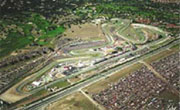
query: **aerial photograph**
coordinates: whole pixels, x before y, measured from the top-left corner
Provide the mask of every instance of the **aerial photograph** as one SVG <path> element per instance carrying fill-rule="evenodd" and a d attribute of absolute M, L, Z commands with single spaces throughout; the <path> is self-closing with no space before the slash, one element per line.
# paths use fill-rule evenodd
<path fill-rule="evenodd" d="M 180 17 L 180 0 L 0 0 L 0 110 L 180 110 Z"/>

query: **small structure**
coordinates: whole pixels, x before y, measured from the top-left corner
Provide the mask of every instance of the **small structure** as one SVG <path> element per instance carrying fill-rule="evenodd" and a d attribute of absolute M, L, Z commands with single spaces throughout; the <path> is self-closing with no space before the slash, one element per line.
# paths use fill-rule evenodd
<path fill-rule="evenodd" d="M 39 86 L 41 83 L 42 82 L 34 81 L 32 84 L 32 85 L 37 86 Z"/>

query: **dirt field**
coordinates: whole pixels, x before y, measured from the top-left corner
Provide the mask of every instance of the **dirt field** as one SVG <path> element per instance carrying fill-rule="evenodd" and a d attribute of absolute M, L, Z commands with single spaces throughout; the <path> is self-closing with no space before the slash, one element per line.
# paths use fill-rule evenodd
<path fill-rule="evenodd" d="M 107 78 L 97 82 L 85 88 L 84 87 L 84 91 L 87 91 L 91 94 L 97 93 L 107 88 L 108 88 L 109 84 L 116 82 L 121 78 L 136 70 L 142 66 L 142 64 L 138 63 L 135 64 L 129 67 L 127 67 L 113 75 Z"/>
<path fill-rule="evenodd" d="M 158 39 L 158 35 L 160 35 L 158 33 L 146 28 L 142 28 L 142 31 L 148 39 L 150 41 Z"/>
<path fill-rule="evenodd" d="M 75 83 L 81 80 L 82 79 L 78 76 L 79 77 L 74 77 L 69 79 L 69 80 L 71 83 Z"/>
<path fill-rule="evenodd" d="M 30 95 L 26 94 L 27 95 L 22 94 L 24 95 L 19 94 L 12 89 L 14 88 L 9 89 L 7 92 L 6 92 L 0 96 L 0 100 L 1 99 L 9 103 L 13 103 L 22 99 Z"/>
<path fill-rule="evenodd" d="M 171 48 L 168 50 L 163 51 L 158 54 L 155 55 L 148 58 L 144 60 L 146 63 L 151 63 L 151 62 L 159 60 L 172 54 L 173 54 L 173 53 L 178 51 L 178 48 L 176 47 L 172 47 L 174 48 Z"/>
<path fill-rule="evenodd" d="M 79 92 L 77 93 L 75 93 L 68 96 L 54 103 L 53 103 L 46 108 L 45 110 L 98 110 L 98 108 L 89 101 L 84 95 Z"/>
<path fill-rule="evenodd" d="M 76 25 L 71 25 L 71 28 L 66 30 L 64 33 L 65 36 L 62 37 L 68 37 L 73 38 L 77 39 L 75 38 L 79 39 L 79 38 L 83 40 L 91 40 L 89 41 L 96 40 L 104 40 L 106 39 L 102 32 L 100 28 L 101 27 L 94 24 L 88 23 L 84 23 L 86 24 Z"/>
<path fill-rule="evenodd" d="M 16 87 L 17 89 L 21 84 L 25 82 L 36 75 L 37 74 L 33 74 L 29 76 L 22 80 L 18 83 L 13 86 L 7 90 L 7 91 L 0 95 L 0 99 L 1 99 L 9 103 L 13 103 L 18 101 L 29 96 L 30 94 L 31 96 L 31 93 L 27 94 L 21 94 L 16 91 Z"/>
<path fill-rule="evenodd" d="M 69 79 L 71 83 L 75 83 L 79 81 L 87 78 L 98 73 L 97 72 L 96 70 L 91 70 L 82 74 L 77 77 L 74 77 Z"/>
<path fill-rule="evenodd" d="M 13 103 L 22 99 L 30 95 L 28 94 L 20 94 L 16 92 L 16 88 L 22 83 L 20 81 L 19 83 L 15 85 L 2 94 L 0 95 L 0 99 L 1 99 L 9 103 Z M 29 78 L 25 78 L 24 80 L 28 79 Z"/>
<path fill-rule="evenodd" d="M 55 75 L 57 78 L 62 78 L 66 76 L 60 73 L 59 73 Z"/>

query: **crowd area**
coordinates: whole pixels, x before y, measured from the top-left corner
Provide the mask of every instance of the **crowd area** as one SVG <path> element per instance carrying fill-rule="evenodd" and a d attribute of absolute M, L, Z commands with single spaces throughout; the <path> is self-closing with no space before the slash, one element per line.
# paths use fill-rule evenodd
<path fill-rule="evenodd" d="M 147 67 L 143 66 L 143 67 L 137 70 L 126 77 L 119 79 L 119 81 L 113 84 L 111 84 L 109 88 L 104 90 L 99 93 L 95 94 L 92 95 L 93 99 L 102 105 L 109 110 L 144 110 L 150 108 L 152 108 L 152 103 L 154 109 L 158 109 L 163 108 L 163 104 L 162 104 L 161 100 L 154 99 L 154 96 L 156 96 L 160 93 L 166 88 L 166 84 L 162 82 L 163 81 L 156 77 L 154 75 Z"/>
<path fill-rule="evenodd" d="M 176 52 L 178 53 L 175 53 L 171 55 L 160 60 L 156 61 L 152 63 L 151 64 L 152 67 L 165 78 L 169 81 L 170 85 L 171 84 L 179 90 L 180 90 L 180 87 L 178 83 L 179 83 L 179 73 L 180 75 L 179 70 L 180 69 L 179 62 L 179 58 L 180 52 Z"/>

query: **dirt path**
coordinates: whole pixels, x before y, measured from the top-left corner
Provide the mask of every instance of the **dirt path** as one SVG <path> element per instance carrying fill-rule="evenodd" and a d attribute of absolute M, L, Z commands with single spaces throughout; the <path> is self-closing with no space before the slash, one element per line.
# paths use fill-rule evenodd
<path fill-rule="evenodd" d="M 143 65 L 147 66 L 147 68 L 151 70 L 154 74 L 155 76 L 159 78 L 166 83 L 167 83 L 168 87 L 177 95 L 179 96 L 179 91 L 177 90 L 173 87 L 172 88 L 172 84 L 171 86 L 168 81 L 159 73 L 150 65 L 143 61 L 140 61 L 140 63 L 145 64 Z"/>
<path fill-rule="evenodd" d="M 100 105 L 95 101 L 88 95 L 82 90 L 79 91 L 88 99 L 96 106 L 97 106 L 99 110 L 105 110 L 105 108 Z"/>
<path fill-rule="evenodd" d="M 168 83 L 168 81 L 156 71 L 154 69 L 152 66 L 143 61 L 140 61 L 140 63 L 141 63 L 148 67 L 154 74 L 156 76 L 165 82 Z"/>

